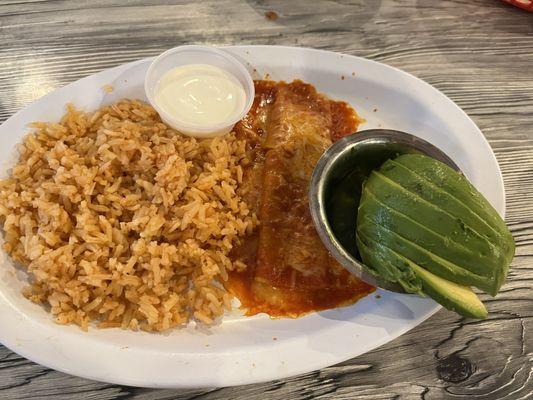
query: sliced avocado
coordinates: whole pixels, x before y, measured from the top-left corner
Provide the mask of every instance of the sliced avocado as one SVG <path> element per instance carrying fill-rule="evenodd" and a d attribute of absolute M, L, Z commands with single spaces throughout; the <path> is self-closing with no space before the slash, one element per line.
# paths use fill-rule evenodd
<path fill-rule="evenodd" d="M 489 202 L 468 180 L 464 175 L 457 173 L 445 164 L 426 156 L 418 154 L 404 154 L 389 162 L 400 164 L 448 194 L 468 208 L 493 229 L 488 230 L 480 228 L 476 229 L 496 244 L 499 251 L 500 272 L 496 277 L 496 285 L 498 289 L 504 282 L 508 272 L 509 265 L 514 257 L 515 245 L 513 237 L 503 220 Z"/>
<path fill-rule="evenodd" d="M 359 207 L 360 211 L 366 199 L 365 192 L 368 191 L 382 203 L 420 224 L 424 225 L 431 224 L 430 227 L 433 231 L 444 237 L 453 237 L 455 241 L 462 243 L 470 248 L 471 244 L 475 244 L 477 251 L 493 259 L 501 257 L 499 249 L 489 240 L 484 236 L 473 230 L 460 218 L 454 217 L 439 207 L 408 191 L 388 178 L 380 172 L 374 171 L 366 183 L 363 192 L 362 200 Z M 486 266 L 476 265 L 479 270 L 475 272 L 482 273 L 486 270 Z"/>
<path fill-rule="evenodd" d="M 488 311 L 470 287 L 454 283 L 431 273 L 409 259 L 399 254 L 379 241 L 358 234 L 358 244 L 363 255 L 363 261 L 368 265 L 378 266 L 378 271 L 382 268 L 389 270 L 388 278 L 401 284 L 408 293 L 424 293 L 448 309 L 467 317 L 485 319 Z"/>
<path fill-rule="evenodd" d="M 487 310 L 484 305 L 470 287 L 457 284 L 437 276 L 415 264 L 411 264 L 412 268 L 422 281 L 423 291 L 429 296 L 449 310 L 456 312 L 464 316 L 479 319 L 485 319 L 488 314 Z"/>
<path fill-rule="evenodd" d="M 364 183 L 358 208 L 356 227 L 356 242 L 362 259 L 375 275 L 386 280 L 401 284 L 407 292 L 412 292 L 419 288 L 447 307 L 455 309 L 465 315 L 479 316 L 487 313 L 469 287 L 474 286 L 492 295 L 496 295 L 506 278 L 509 266 L 514 254 L 514 240 L 504 222 L 488 202 L 464 176 L 439 161 L 423 155 L 404 154 L 385 162 L 379 169 L 372 172 Z M 450 294 L 440 289 L 439 283 L 447 283 L 447 288 L 454 288 L 455 292 Z M 455 303 L 470 299 L 468 305 L 463 307 Z"/>
<path fill-rule="evenodd" d="M 484 209 L 481 211 L 475 202 L 465 203 L 430 180 L 424 177 L 403 164 L 400 157 L 400 163 L 396 160 L 389 160 L 387 170 L 380 170 L 385 176 L 412 193 L 439 207 L 444 211 L 456 218 L 460 219 L 467 225 L 480 234 L 485 236 L 492 241 L 497 241 L 502 239 L 505 234 L 502 230 L 492 224 L 490 219 L 485 218 L 486 213 Z M 463 183 L 463 191 L 469 191 L 470 187 Z"/>
<path fill-rule="evenodd" d="M 379 225 L 359 215 L 358 231 L 357 234 L 362 237 L 371 238 L 385 245 L 391 250 L 402 256 L 415 262 L 420 266 L 443 278 L 460 284 L 471 285 L 478 287 L 482 290 L 495 294 L 494 289 L 494 278 L 477 275 L 461 266 L 448 261 L 434 253 L 419 245 L 406 239 L 384 225 Z"/>
<path fill-rule="evenodd" d="M 456 241 L 455 237 L 445 236 L 436 232 L 433 227 L 417 222 L 400 212 L 391 207 L 384 204 L 369 191 L 366 191 L 365 196 L 368 200 L 359 214 L 358 218 L 367 218 L 379 225 L 385 226 L 405 239 L 450 262 L 456 264 L 460 267 L 467 266 L 466 270 L 475 269 L 480 263 L 486 265 L 495 264 L 494 257 L 484 254 L 482 250 L 478 248 L 477 243 L 473 242 L 468 246 L 461 242 Z M 481 276 L 486 276 L 491 274 L 484 270 Z M 447 279 L 452 279 L 445 276 L 443 277 Z M 468 267 L 470 265 L 474 267 Z"/>
<path fill-rule="evenodd" d="M 357 245 L 361 250 L 362 259 L 365 265 L 369 267 L 369 272 L 386 281 L 395 282 L 399 283 L 407 293 L 411 293 L 422 294 L 422 284 L 420 279 L 407 263 L 399 261 L 391 257 L 387 258 L 387 253 L 386 249 L 380 249 L 380 244 L 375 242 L 369 241 L 368 246 L 363 239 L 358 233 L 356 236 Z"/>
<path fill-rule="evenodd" d="M 393 162 L 403 165 L 420 176 L 429 181 L 451 195 L 464 204 L 473 209 L 481 218 L 501 232 L 508 238 L 510 235 L 504 221 L 500 217 L 497 212 L 490 203 L 468 180 L 465 176 L 456 172 L 446 165 L 432 158 L 419 154 L 406 154 L 395 158 Z"/>
<path fill-rule="evenodd" d="M 445 238 L 453 238 L 454 242 L 461 243 L 463 247 L 471 249 L 473 253 L 478 255 L 480 261 L 476 262 L 469 261 L 465 258 L 459 258 L 452 259 L 450 254 L 445 258 L 459 264 L 463 268 L 477 275 L 486 277 L 490 282 L 490 289 L 476 285 L 481 289 L 487 291 L 493 295 L 497 293 L 506 275 L 508 263 L 507 253 L 500 245 L 500 241 L 490 241 L 483 235 L 473 230 L 459 218 L 454 217 L 437 206 L 406 190 L 379 172 L 374 171 L 366 182 L 359 207 L 359 214 L 366 214 L 365 209 L 372 200 L 371 195 L 378 199 L 382 204 L 421 225 L 425 225 L 435 233 Z M 471 285 L 471 282 L 455 281 L 458 283 Z M 452 279 L 450 276 L 440 275 L 446 279 Z M 380 225 L 389 226 L 383 220 Z M 428 240 L 427 235 L 423 240 Z"/>

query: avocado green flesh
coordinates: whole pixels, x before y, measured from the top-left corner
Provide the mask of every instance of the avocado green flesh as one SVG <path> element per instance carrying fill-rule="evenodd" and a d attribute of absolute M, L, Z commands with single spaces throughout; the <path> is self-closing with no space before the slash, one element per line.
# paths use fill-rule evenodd
<path fill-rule="evenodd" d="M 427 156 L 407 154 L 385 162 L 378 171 L 373 171 L 364 184 L 359 204 L 356 225 L 356 243 L 363 261 L 375 275 L 388 281 L 399 283 L 409 293 L 426 293 L 443 305 L 464 315 L 479 318 L 486 316 L 486 309 L 469 287 L 474 286 L 494 296 L 505 280 L 515 249 L 513 238 L 503 221 L 489 203 L 463 176 L 447 166 Z"/>
<path fill-rule="evenodd" d="M 461 285 L 451 282 L 431 273 L 415 264 L 411 264 L 411 266 L 422 282 L 423 291 L 429 296 L 446 308 L 467 317 L 481 319 L 485 319 L 488 314 L 487 310 L 484 305 L 475 294 L 470 287 Z"/>
<path fill-rule="evenodd" d="M 446 165 L 426 156 L 418 154 L 406 154 L 388 162 L 404 167 L 432 184 L 443 192 L 445 192 L 469 209 L 478 216 L 478 221 L 482 220 L 488 225 L 493 229 L 485 232 L 481 229 L 478 230 L 491 239 L 492 243 L 495 243 L 500 250 L 501 257 L 498 262 L 502 266 L 500 274 L 496 276 L 495 286 L 499 289 L 505 280 L 508 272 L 508 268 L 513 258 L 515 250 L 515 245 L 514 240 L 504 221 L 484 196 L 461 174 L 459 174 Z"/>
<path fill-rule="evenodd" d="M 460 219 L 467 225 L 480 234 L 485 236 L 491 241 L 500 240 L 502 237 L 502 231 L 494 227 L 481 216 L 478 212 L 439 187 L 434 183 L 422 177 L 408 167 L 394 160 L 390 160 L 387 164 L 387 169 L 381 171 L 386 177 L 405 189 L 431 203 L 436 205 L 444 211 L 453 216 Z M 464 190 L 470 189 L 465 186 Z"/>
<path fill-rule="evenodd" d="M 418 154 L 407 154 L 392 160 L 396 163 L 404 166 L 448 193 L 459 201 L 471 208 L 484 220 L 508 238 L 512 238 L 504 222 L 500 217 L 497 212 L 488 201 L 462 174 L 450 173 L 455 172 L 451 168 L 444 164 L 436 161 L 429 157 Z"/>
<path fill-rule="evenodd" d="M 374 171 L 366 182 L 359 208 L 363 204 L 365 192 L 369 191 L 384 204 L 394 209 L 415 221 L 425 225 L 429 221 L 435 222 L 431 225 L 432 230 L 445 237 L 453 237 L 455 241 L 468 245 L 468 241 L 475 241 L 479 251 L 489 254 L 498 251 L 488 239 L 474 230 L 461 219 L 450 214 L 438 206 L 407 190 L 381 173 Z"/>
<path fill-rule="evenodd" d="M 358 234 L 363 238 L 371 238 L 381 243 L 384 243 L 392 250 L 406 258 L 416 260 L 419 265 L 431 272 L 453 282 L 479 287 L 483 290 L 488 292 L 492 291 L 494 284 L 494 280 L 490 278 L 476 275 L 468 270 L 461 267 L 448 261 L 417 244 L 410 241 L 393 231 L 364 219 L 359 222 L 359 229 Z"/>
<path fill-rule="evenodd" d="M 475 246 L 466 247 L 462 242 L 453 241 L 453 237 L 442 236 L 426 225 L 415 221 L 390 207 L 384 204 L 378 199 L 367 189 L 365 195 L 365 200 L 367 200 L 361 208 L 357 218 L 366 218 L 370 221 L 376 224 L 385 226 L 402 237 L 411 242 L 438 256 L 456 264 L 460 269 L 462 264 L 473 265 L 468 270 L 475 269 L 480 261 L 490 264 L 494 262 L 493 257 L 482 254 L 481 250 Z M 485 275 L 478 275 L 481 279 Z M 488 275 L 489 279 L 493 276 Z"/>
<path fill-rule="evenodd" d="M 385 280 L 400 283 L 406 292 L 422 294 L 422 285 L 420 280 L 409 265 L 405 263 L 399 262 L 393 264 L 390 260 L 392 256 L 386 248 L 378 243 L 370 242 L 368 246 L 359 235 L 356 235 L 356 242 L 365 265 L 375 267 L 370 269 L 371 273 Z"/>
<path fill-rule="evenodd" d="M 479 254 L 483 262 L 464 266 L 470 268 L 473 273 L 493 277 L 498 271 L 503 259 L 500 248 L 494 245 L 485 237 L 474 231 L 460 219 L 452 216 L 433 204 L 407 191 L 378 172 L 373 172 L 366 183 L 359 207 L 359 213 L 365 213 L 364 207 L 367 203 L 367 192 L 373 194 L 381 203 L 420 224 L 429 226 L 433 231 L 443 237 L 454 238 L 454 241 L 461 243 L 466 247 L 472 248 L 472 251 Z"/>
<path fill-rule="evenodd" d="M 361 250 L 365 264 L 371 264 L 384 261 L 403 271 L 412 270 L 412 275 L 409 280 L 410 286 L 418 290 L 409 291 L 411 293 L 425 293 L 447 309 L 454 311 L 464 316 L 474 318 L 486 318 L 487 311 L 483 304 L 472 290 L 468 286 L 460 285 L 442 278 L 428 271 L 415 263 L 376 241 L 366 238 L 368 245 L 364 244 Z M 408 291 L 403 282 L 400 282 L 404 288 Z M 363 243 L 360 237 L 358 243 Z"/>

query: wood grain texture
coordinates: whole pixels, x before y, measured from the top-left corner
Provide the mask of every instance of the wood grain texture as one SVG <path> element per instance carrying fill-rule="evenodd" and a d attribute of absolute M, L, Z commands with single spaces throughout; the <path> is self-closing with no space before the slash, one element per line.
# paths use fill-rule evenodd
<path fill-rule="evenodd" d="M 90 381 L 53 371 L 33 363 L 0 346 L 0 399 L 227 399 L 480 399 L 533 399 L 533 295 L 533 44 L 533 16 L 495 0 L 361 0 L 273 1 L 217 0 L 198 2 L 162 0 L 55 0 L 1 0 L 0 5 L 0 122 L 35 99 L 56 88 L 103 69 L 158 53 L 167 48 L 187 43 L 230 44 L 280 44 L 312 47 L 344 52 L 384 62 L 412 73 L 440 89 L 464 109 L 484 132 L 495 152 L 503 172 L 507 193 L 507 219 L 518 245 L 508 282 L 497 299 L 482 296 L 491 313 L 486 321 L 467 320 L 447 311 L 441 311 L 415 329 L 381 348 L 341 364 L 289 379 L 235 388 L 187 390 L 155 390 L 126 387 Z M 265 12 L 274 10 L 280 17 L 274 21 L 265 18 Z"/>

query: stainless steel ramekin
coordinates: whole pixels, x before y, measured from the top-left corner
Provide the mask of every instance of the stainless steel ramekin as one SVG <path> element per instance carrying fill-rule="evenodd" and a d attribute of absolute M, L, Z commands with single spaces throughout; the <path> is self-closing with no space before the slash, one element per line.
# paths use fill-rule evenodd
<path fill-rule="evenodd" d="M 379 168 L 386 160 L 407 153 L 421 153 L 432 157 L 459 171 L 457 165 L 445 154 L 435 146 L 420 138 L 400 131 L 381 129 L 373 129 L 359 132 L 346 137 L 334 143 L 322 156 L 315 167 L 311 180 L 309 192 L 309 200 L 312 217 L 317 231 L 322 241 L 331 254 L 342 266 L 362 280 L 372 285 L 398 292 L 404 292 L 399 284 L 385 281 L 374 276 L 358 257 L 355 242 L 355 224 L 357 213 L 358 200 L 353 204 L 347 202 L 346 209 L 342 209 L 343 205 L 335 206 L 340 208 L 332 209 L 333 205 L 329 204 L 332 194 L 346 178 L 355 171 L 354 192 L 360 191 L 364 180 L 372 170 Z M 342 234 L 336 235 L 335 230 L 331 223 L 331 214 L 335 214 L 338 222 L 339 216 L 347 222 L 348 230 Z M 352 233 L 349 225 L 354 224 Z"/>

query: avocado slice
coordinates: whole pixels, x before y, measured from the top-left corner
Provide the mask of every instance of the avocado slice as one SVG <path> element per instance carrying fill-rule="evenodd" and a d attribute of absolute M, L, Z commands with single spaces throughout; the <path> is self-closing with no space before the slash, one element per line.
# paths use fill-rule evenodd
<path fill-rule="evenodd" d="M 493 284 L 486 282 L 493 280 L 493 276 L 490 272 L 490 266 L 495 264 L 494 257 L 487 257 L 479 248 L 475 242 L 471 242 L 471 246 L 466 246 L 465 243 L 455 241 L 454 237 L 446 236 L 439 234 L 430 226 L 415 221 L 402 213 L 383 203 L 369 191 L 365 191 L 365 197 L 366 201 L 358 215 L 358 219 L 384 227 L 396 234 L 406 242 L 417 248 L 421 248 L 429 255 L 434 255 L 436 259 L 440 259 L 453 267 L 457 272 L 450 276 L 442 277 L 456 282 L 454 276 L 467 278 L 472 277 L 472 281 L 457 281 L 457 283 L 476 286 L 481 283 L 483 290 L 492 290 Z M 481 273 L 476 274 L 472 271 L 480 264 L 485 266 Z"/>
<path fill-rule="evenodd" d="M 484 276 L 477 275 L 462 266 L 449 261 L 433 252 L 428 250 L 427 246 L 409 240 L 396 232 L 401 230 L 393 230 L 383 224 L 379 225 L 365 216 L 359 214 L 358 233 L 360 236 L 373 238 L 375 240 L 384 244 L 393 251 L 405 258 L 412 260 L 418 265 L 439 276 L 447 280 L 464 285 L 475 286 L 481 289 L 489 292 L 493 290 L 494 280 Z"/>
<path fill-rule="evenodd" d="M 470 287 L 457 284 L 435 275 L 415 264 L 411 263 L 411 266 L 422 282 L 422 287 L 424 292 L 447 309 L 458 313 L 464 316 L 479 319 L 485 319 L 488 314 L 487 310 L 484 305 Z"/>
<path fill-rule="evenodd" d="M 386 170 L 381 171 L 385 176 L 399 185 L 411 193 L 422 198 L 428 202 L 433 204 L 452 216 L 461 220 L 473 230 L 484 236 L 490 241 L 498 241 L 503 239 L 506 235 L 506 230 L 500 229 L 500 224 L 493 223 L 494 216 L 486 210 L 493 210 L 489 203 L 482 209 L 476 200 L 467 202 L 464 197 L 457 194 L 459 189 L 459 183 L 463 193 L 469 193 L 473 190 L 470 183 L 461 175 L 450 169 L 449 173 L 455 175 L 456 184 L 455 191 L 452 193 L 439 186 L 441 181 L 435 182 L 421 175 L 417 169 L 413 170 L 411 166 L 407 166 L 403 164 L 404 157 L 399 157 L 396 159 L 388 161 Z M 444 167 L 434 162 L 434 168 Z M 491 214 L 491 218 L 487 217 L 487 214 Z M 442 176 L 445 171 L 441 171 Z M 420 159 L 419 155 L 416 159 Z"/>
<path fill-rule="evenodd" d="M 469 317 L 486 318 L 487 311 L 470 287 L 473 286 L 493 296 L 497 294 L 506 277 L 515 249 L 514 240 L 505 223 L 489 203 L 464 176 L 441 162 L 421 154 L 405 154 L 387 161 L 377 170 L 372 171 L 363 185 L 356 220 L 356 242 L 361 258 L 370 271 L 379 278 L 400 284 L 407 293 L 426 293 L 447 308 Z"/>
<path fill-rule="evenodd" d="M 429 157 L 419 154 L 406 154 L 398 157 L 393 161 L 397 164 L 400 164 L 414 172 L 421 177 L 431 182 L 436 186 L 448 193 L 467 206 L 472 208 L 478 215 L 490 225 L 500 231 L 503 236 L 512 243 L 512 238 L 504 222 L 490 203 L 468 180 L 465 176 L 452 170 L 450 167 Z"/>
<path fill-rule="evenodd" d="M 374 239 L 378 238 L 400 254 L 412 260 L 418 265 L 443 278 L 461 285 L 474 286 L 492 295 L 496 295 L 505 280 L 514 252 L 514 242 L 510 233 L 497 213 L 470 183 L 460 174 L 438 161 L 425 156 L 408 154 L 385 162 L 378 171 L 373 171 L 364 185 L 359 205 L 356 231 Z M 418 171 L 416 162 L 424 167 Z"/>
<path fill-rule="evenodd" d="M 362 198 L 359 207 L 359 212 L 362 212 L 367 199 L 367 191 L 371 195 L 367 200 L 377 199 L 382 204 L 417 223 L 426 226 L 442 237 L 453 238 L 454 241 L 470 248 L 484 258 L 483 263 L 470 265 L 474 272 L 481 274 L 492 274 L 499 263 L 501 255 L 498 247 L 488 239 L 472 229 L 462 219 L 451 215 L 438 206 L 407 190 L 378 171 L 373 171 L 364 187 Z M 487 263 L 490 259 L 495 260 Z"/>
<path fill-rule="evenodd" d="M 361 251 L 362 259 L 365 265 L 369 266 L 369 271 L 377 277 L 387 281 L 400 283 L 406 292 L 417 294 L 423 294 L 421 281 L 414 271 L 410 267 L 407 263 L 400 261 L 389 254 L 389 250 L 384 248 L 378 243 L 370 241 L 368 245 L 365 243 L 365 239 L 360 234 L 356 234 L 356 242 L 358 247 Z"/>
<path fill-rule="evenodd" d="M 384 277 L 382 269 L 388 269 L 388 279 L 399 282 L 410 293 L 426 294 L 446 308 L 467 317 L 482 319 L 487 317 L 487 311 L 484 305 L 470 287 L 455 283 L 433 274 L 411 260 L 380 242 L 367 237 L 363 234 L 358 233 L 357 238 L 365 264 L 375 266 L 379 269 L 370 271 Z"/>

